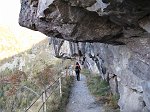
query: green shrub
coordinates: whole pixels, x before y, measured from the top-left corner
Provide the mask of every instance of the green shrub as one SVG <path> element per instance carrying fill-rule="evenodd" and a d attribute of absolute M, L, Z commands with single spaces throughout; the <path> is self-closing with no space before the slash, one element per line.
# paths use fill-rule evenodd
<path fill-rule="evenodd" d="M 109 101 L 110 100 L 108 105 L 113 109 L 117 109 L 119 106 L 118 105 L 119 95 L 112 95 L 112 93 L 109 97 Z"/>
<path fill-rule="evenodd" d="M 72 85 L 74 81 L 74 77 L 72 76 L 66 78 L 64 78 L 66 77 L 62 78 L 62 97 L 60 97 L 59 91 L 59 87 L 56 89 L 49 99 L 47 103 L 47 111 L 50 112 L 65 112 L 66 106 L 69 100 L 69 97 L 71 90 Z"/>
<path fill-rule="evenodd" d="M 119 112 L 118 99 L 119 101 L 119 95 L 112 95 L 109 84 L 106 80 L 102 80 L 102 79 L 99 75 L 90 73 L 90 71 L 86 69 L 83 69 L 82 71 L 82 75 L 83 74 L 87 77 L 87 81 L 88 87 L 90 91 L 96 98 L 99 103 L 104 104 L 105 110 L 105 112 Z"/>
<path fill-rule="evenodd" d="M 83 74 L 88 77 L 92 76 L 90 74 L 92 73 L 87 69 L 83 68 L 81 71 L 81 74 Z"/>
<path fill-rule="evenodd" d="M 110 89 L 109 88 L 109 84 L 104 80 L 103 80 L 98 76 L 96 77 L 92 77 L 88 78 L 88 86 L 90 90 L 92 93 L 93 94 L 96 96 L 107 96 Z"/>

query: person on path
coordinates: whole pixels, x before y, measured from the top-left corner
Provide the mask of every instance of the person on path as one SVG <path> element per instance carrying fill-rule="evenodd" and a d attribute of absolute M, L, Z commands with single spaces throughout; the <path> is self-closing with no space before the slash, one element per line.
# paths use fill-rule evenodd
<path fill-rule="evenodd" d="M 76 62 L 75 70 L 76 76 L 78 81 L 80 81 L 80 72 L 81 68 L 78 62 Z"/>

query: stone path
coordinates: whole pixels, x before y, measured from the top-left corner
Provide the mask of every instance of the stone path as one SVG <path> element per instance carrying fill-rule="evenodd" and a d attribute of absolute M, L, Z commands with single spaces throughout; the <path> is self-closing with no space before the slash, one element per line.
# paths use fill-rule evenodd
<path fill-rule="evenodd" d="M 74 88 L 73 86 L 69 102 L 67 106 L 67 108 L 66 112 L 104 112 L 102 108 L 103 107 L 99 107 L 101 106 L 95 102 L 94 98 L 90 93 L 87 86 L 86 79 L 84 75 L 81 75 L 81 80 L 79 81 L 75 81 Z"/>

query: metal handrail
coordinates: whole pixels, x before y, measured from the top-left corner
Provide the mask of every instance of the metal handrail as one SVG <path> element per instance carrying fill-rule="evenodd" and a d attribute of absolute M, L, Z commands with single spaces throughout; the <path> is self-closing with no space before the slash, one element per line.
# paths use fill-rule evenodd
<path fill-rule="evenodd" d="M 42 108 L 49 98 L 54 92 L 53 90 L 47 98 L 46 99 L 44 103 L 43 101 L 43 103 L 40 107 L 38 111 L 39 112 L 40 112 L 41 108 Z M 58 86 L 54 89 L 55 91 L 58 87 Z"/>
<path fill-rule="evenodd" d="M 46 91 L 52 87 L 59 79 L 60 78 L 65 74 L 60 75 L 51 85 L 50 85 L 44 90 L 42 92 L 36 100 L 24 111 L 26 112 L 38 101 L 45 91 Z M 50 95 L 51 95 L 51 94 L 50 93 Z M 49 95 L 49 97 L 50 97 L 50 96 Z M 42 103 L 42 105 L 43 105 L 43 104 Z"/>

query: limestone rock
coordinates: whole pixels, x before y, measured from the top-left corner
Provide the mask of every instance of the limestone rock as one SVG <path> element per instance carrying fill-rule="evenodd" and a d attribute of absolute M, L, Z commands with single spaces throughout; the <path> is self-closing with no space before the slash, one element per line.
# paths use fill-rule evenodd
<path fill-rule="evenodd" d="M 119 92 L 121 93 L 120 96 L 119 104 L 121 111 L 125 112 L 129 112 L 127 111 L 132 112 L 141 112 L 145 105 L 144 105 L 142 97 L 140 93 L 138 93 L 135 91 L 124 86 L 121 90 L 120 88 L 121 91 Z"/>
<path fill-rule="evenodd" d="M 150 13 L 150 1 L 146 0 L 142 1 L 143 0 L 38 0 L 21 0 L 21 9 L 19 19 L 19 25 L 29 28 L 33 30 L 37 30 L 45 34 L 50 37 L 54 37 L 52 40 L 55 56 L 59 58 L 78 58 L 81 64 L 88 68 L 92 71 L 99 74 L 104 80 L 108 79 L 110 83 L 112 91 L 115 95 L 117 92 L 120 96 L 119 104 L 120 108 L 123 112 L 150 112 L 149 87 L 150 77 Z M 71 42 L 66 42 L 65 40 L 69 40 Z"/>
<path fill-rule="evenodd" d="M 149 95 L 150 91 L 150 82 L 144 82 L 143 85 L 143 94 L 144 100 L 147 106 L 147 110 L 149 110 L 150 112 L 150 93 Z"/>
<path fill-rule="evenodd" d="M 150 63 L 150 54 L 149 50 L 150 44 L 150 40 L 149 38 L 139 39 L 132 39 L 132 41 L 128 42 L 127 45 L 111 45 L 99 43 L 89 43 L 87 42 L 83 43 L 81 42 L 77 43 L 69 42 L 70 48 L 70 53 L 77 57 L 78 57 L 77 60 L 83 65 L 93 72 L 99 74 L 104 80 L 108 80 L 113 94 L 119 94 L 120 98 L 119 101 L 119 105 L 122 112 L 128 112 L 126 111 L 133 112 L 148 112 L 150 111 L 149 90 L 150 89 L 149 85 L 150 77 L 149 79 Z M 69 56 L 73 57 L 73 55 Z"/>
<path fill-rule="evenodd" d="M 72 41 L 80 41 L 99 42 L 113 44 L 124 44 L 128 41 L 133 37 L 150 37 L 149 33 L 149 17 L 146 16 L 150 13 L 150 1 L 148 0 L 140 1 L 142 0 L 84 0 L 38 0 L 40 1 L 34 0 L 21 0 L 21 8 L 19 21 L 20 25 L 29 28 L 33 30 L 37 30 L 47 35 L 48 36 L 55 37 Z M 126 40 L 122 39 L 126 38 Z"/>

